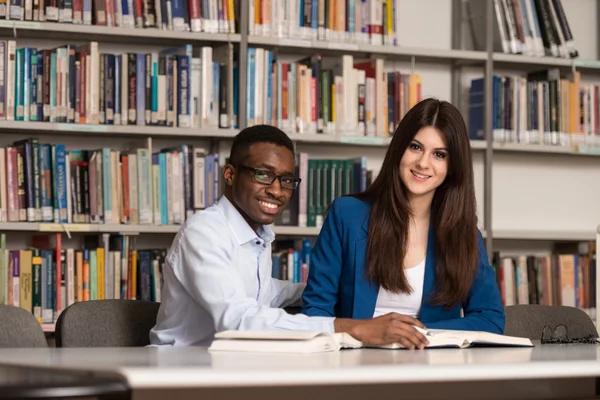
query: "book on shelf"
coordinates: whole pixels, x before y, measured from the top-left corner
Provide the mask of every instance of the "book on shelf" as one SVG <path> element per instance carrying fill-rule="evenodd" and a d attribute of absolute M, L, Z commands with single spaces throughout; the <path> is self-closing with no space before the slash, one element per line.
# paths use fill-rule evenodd
<path fill-rule="evenodd" d="M 247 116 L 248 126 L 265 123 L 292 133 L 376 137 L 391 137 L 399 123 L 408 110 L 422 100 L 422 76 L 414 71 L 384 70 L 384 59 L 363 60 L 349 54 L 338 57 L 325 57 L 318 53 L 296 61 L 290 61 L 285 56 L 277 57 L 274 51 L 252 47 L 248 49 Z"/>
<path fill-rule="evenodd" d="M 239 12 L 240 0 L 135 0 L 131 1 L 79 0 L 63 2 L 53 0 L 46 2 L 18 2 L 0 7 L 0 18 L 9 20 L 24 21 L 54 22 L 59 23 L 127 28 L 168 30 L 183 32 L 234 33 L 239 30 Z"/>
<path fill-rule="evenodd" d="M 9 121 L 30 121 L 111 126 L 125 126 L 129 125 L 213 129 L 231 129 L 236 125 L 235 118 L 230 111 L 234 88 L 227 70 L 230 66 L 229 46 L 212 47 L 206 46 L 196 48 L 191 45 L 169 48 L 160 51 L 112 53 L 103 52 L 97 42 L 92 41 L 80 46 L 68 44 L 51 49 L 40 49 L 33 47 L 18 47 L 17 40 L 1 40 L 0 45 L 0 58 L 6 67 L 1 71 L 0 88 L 0 118 Z"/>
<path fill-rule="evenodd" d="M 596 303 L 596 269 L 595 242 L 582 242 L 579 250 L 574 245 L 564 244 L 556 244 L 552 255 L 504 255 L 500 252 L 494 252 L 492 263 L 494 267 L 502 301 L 504 306 L 523 304 L 556 305 L 575 307 L 579 308 L 595 319 Z"/>
<path fill-rule="evenodd" d="M 269 0 L 249 1 L 249 35 L 308 40 L 316 40 L 344 44 L 364 44 L 396 46 L 400 45 L 397 22 L 397 16 L 401 13 L 400 0 L 366 0 L 360 1 L 334 0 L 281 0 L 280 7 L 272 7 Z"/>
<path fill-rule="evenodd" d="M 494 14 L 493 40 L 494 46 L 494 51 L 509 54 L 519 54 L 527 56 L 540 57 L 546 56 L 564 58 L 577 58 L 579 54 L 563 5 L 563 0 L 493 0 Z M 486 24 L 485 12 L 488 1 L 470 0 L 467 3 L 467 11 L 471 27 L 472 36 L 476 50 L 485 50 Z"/>
<path fill-rule="evenodd" d="M 382 345 L 366 345 L 346 333 L 311 332 L 293 331 L 234 331 L 230 330 L 217 333 L 208 350 L 215 352 L 223 351 L 240 352 L 293 353 L 313 353 L 337 351 L 344 349 L 350 349 L 371 348 L 393 350 L 405 349 L 404 345 L 397 343 Z M 474 347 L 504 346 L 509 347 L 534 347 L 530 339 L 477 331 L 437 330 L 429 330 L 427 336 L 429 343 L 425 349 L 446 348 L 457 348 L 464 349 Z"/>
<path fill-rule="evenodd" d="M 492 125 L 494 141 L 500 143 L 516 143 L 558 146 L 600 146 L 600 85 L 592 83 L 583 83 L 580 72 L 575 71 L 565 75 L 557 67 L 530 72 L 525 76 L 493 74 L 492 78 L 493 104 L 493 118 Z M 469 132 L 471 140 L 483 140 L 484 104 L 484 78 L 472 79 L 469 94 Z"/>
<path fill-rule="evenodd" d="M 78 248 L 66 247 L 59 234 L 36 234 L 27 248 L 12 250 L 7 249 L 5 234 L 0 234 L 0 303 L 23 308 L 32 313 L 41 324 L 53 324 L 65 308 L 76 302 L 92 300 L 117 299 L 124 299 L 161 302 L 162 276 L 167 250 L 155 248 L 142 248 L 136 245 L 135 237 L 109 234 L 87 235 L 83 238 L 83 246 Z"/>
<path fill-rule="evenodd" d="M 181 225 L 195 212 L 214 205 L 223 193 L 223 183 L 221 178 L 222 164 L 218 154 L 212 154 L 201 146 L 184 145 L 156 150 L 152 148 L 152 138 L 145 140 L 137 147 L 121 150 L 106 148 L 66 150 L 65 144 L 46 144 L 35 138 L 30 138 L 0 148 L 0 222 L 35 222 L 69 224 L 94 224 L 161 226 Z M 367 157 L 345 158 L 313 158 L 301 151 L 297 156 L 296 174 L 302 179 L 301 184 L 275 222 L 277 226 L 321 227 L 328 207 L 337 197 L 365 190 L 372 180 L 372 171 L 368 170 Z"/>

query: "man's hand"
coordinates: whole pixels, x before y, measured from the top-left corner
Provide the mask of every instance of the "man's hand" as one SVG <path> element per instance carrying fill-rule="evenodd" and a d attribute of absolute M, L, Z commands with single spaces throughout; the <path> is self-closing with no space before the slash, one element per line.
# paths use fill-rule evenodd
<path fill-rule="evenodd" d="M 418 320 L 412 317 L 395 313 L 389 313 L 375 318 L 363 320 L 342 319 L 338 318 L 334 320 L 335 332 L 345 332 L 367 345 L 384 345 L 394 343 L 399 343 L 408 349 L 422 349 L 429 343 L 425 336 L 415 329 L 412 325 L 425 329 L 425 326 Z"/>

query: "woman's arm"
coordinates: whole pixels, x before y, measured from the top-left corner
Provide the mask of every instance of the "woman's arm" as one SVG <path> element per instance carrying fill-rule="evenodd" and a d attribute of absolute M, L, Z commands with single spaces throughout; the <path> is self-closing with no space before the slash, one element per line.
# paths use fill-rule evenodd
<path fill-rule="evenodd" d="M 324 222 L 311 255 L 307 284 L 302 297 L 303 301 L 302 313 L 311 316 L 335 316 L 334 308 L 338 300 L 339 281 L 341 273 L 343 256 L 342 237 L 342 227 L 339 208 L 339 201 L 335 200 L 332 204 Z"/>
<path fill-rule="evenodd" d="M 490 265 L 481 234 L 478 230 L 478 238 L 480 259 L 478 272 L 472 286 L 465 304 L 463 304 L 464 317 L 448 320 L 426 323 L 427 328 L 436 329 L 447 329 L 484 331 L 501 334 L 504 332 L 505 316 L 500 293 L 493 268 Z"/>

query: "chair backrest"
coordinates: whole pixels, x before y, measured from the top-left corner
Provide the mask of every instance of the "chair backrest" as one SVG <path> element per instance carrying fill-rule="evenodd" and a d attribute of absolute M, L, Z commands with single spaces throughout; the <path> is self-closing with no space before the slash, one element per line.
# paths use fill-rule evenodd
<path fill-rule="evenodd" d="M 65 309 L 60 315 L 56 325 L 56 347 L 142 347 L 150 344 L 149 337 L 149 332 L 155 324 L 160 303 L 132 300 L 94 300 L 92 301 L 76 302 Z"/>
<path fill-rule="evenodd" d="M 32 313 L 22 308 L 8 305 L 0 305 L 0 348 L 21 348 L 44 347 L 49 347 L 46 338 L 41 326 Z"/>
<path fill-rule="evenodd" d="M 542 336 L 542 331 L 546 325 L 553 331 L 560 325 L 564 325 L 567 329 L 568 338 L 571 339 L 591 337 L 598 337 L 598 333 L 591 318 L 583 311 L 575 307 L 561 306 L 529 305 L 514 305 L 505 308 L 505 313 L 506 321 L 504 334 L 509 336 L 526 337 L 533 340 L 540 340 Z"/>

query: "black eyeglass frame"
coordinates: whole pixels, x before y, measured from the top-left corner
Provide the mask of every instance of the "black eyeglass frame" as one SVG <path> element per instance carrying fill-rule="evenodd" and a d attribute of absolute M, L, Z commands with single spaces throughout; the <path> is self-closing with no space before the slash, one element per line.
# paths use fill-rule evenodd
<path fill-rule="evenodd" d="M 301 178 L 296 177 L 292 175 L 278 175 L 274 173 L 263 168 L 257 168 L 239 164 L 234 168 L 245 169 L 252 172 L 255 182 L 265 185 L 272 185 L 275 180 L 278 179 L 282 188 L 289 190 L 297 190 L 301 182 Z M 256 174 L 260 173 L 270 177 L 270 182 L 260 181 Z M 282 178 L 292 179 L 296 187 L 288 187 L 282 180 Z"/>

